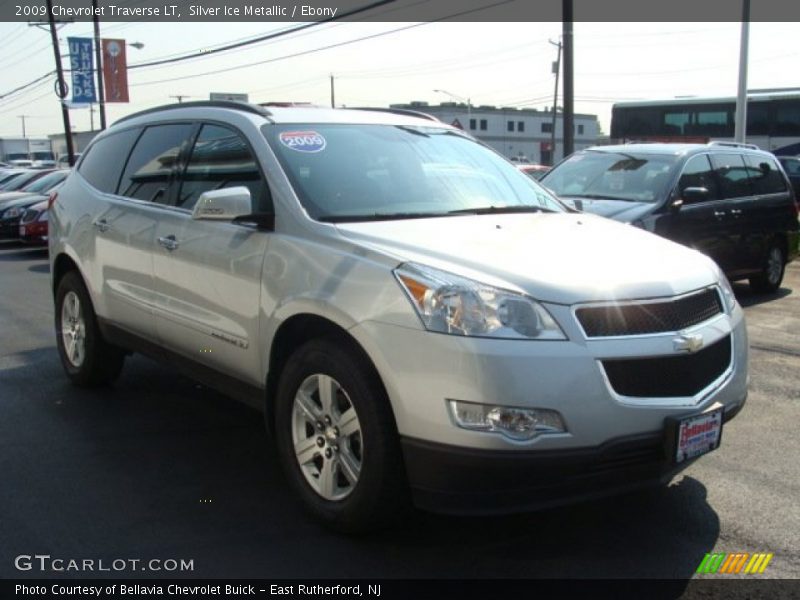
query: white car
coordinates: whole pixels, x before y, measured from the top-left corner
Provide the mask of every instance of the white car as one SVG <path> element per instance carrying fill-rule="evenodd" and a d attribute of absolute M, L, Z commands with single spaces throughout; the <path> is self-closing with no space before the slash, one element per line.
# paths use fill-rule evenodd
<path fill-rule="evenodd" d="M 740 410 L 746 400 L 748 347 L 743 312 L 719 268 L 704 255 L 633 227 L 570 210 L 513 165 L 459 129 L 403 111 L 264 107 L 232 102 L 200 102 L 167 106 L 126 117 L 96 137 L 55 198 L 49 215 L 49 242 L 58 350 L 66 373 L 77 385 L 97 385 L 115 380 L 129 351 L 146 353 L 264 411 L 290 485 L 311 513 L 333 527 L 348 531 L 370 529 L 397 518 L 410 501 L 425 509 L 454 513 L 517 511 L 605 495 L 667 481 L 696 458 L 719 446 L 723 424 Z"/>

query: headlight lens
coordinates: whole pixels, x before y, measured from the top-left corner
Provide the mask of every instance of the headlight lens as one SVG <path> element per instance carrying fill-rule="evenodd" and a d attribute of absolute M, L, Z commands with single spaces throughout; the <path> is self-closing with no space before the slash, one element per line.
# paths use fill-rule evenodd
<path fill-rule="evenodd" d="M 736 306 L 736 298 L 731 285 L 725 274 L 720 270 L 718 273 L 718 277 L 724 305 L 726 312 L 730 314 Z"/>
<path fill-rule="evenodd" d="M 565 336 L 551 316 L 539 303 L 524 295 L 490 286 L 433 268 L 407 262 L 393 271 L 408 296 L 426 328 L 430 331 L 459 335 L 516 339 L 565 340 Z"/>
<path fill-rule="evenodd" d="M 23 210 L 19 208 L 10 208 L 3 214 L 3 218 L 15 218 L 19 216 L 23 213 Z"/>

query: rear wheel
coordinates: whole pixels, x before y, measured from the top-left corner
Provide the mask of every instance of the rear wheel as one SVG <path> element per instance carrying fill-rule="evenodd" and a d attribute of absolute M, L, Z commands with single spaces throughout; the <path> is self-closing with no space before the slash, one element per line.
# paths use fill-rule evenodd
<path fill-rule="evenodd" d="M 769 293 L 777 291 L 779 289 L 783 279 L 786 261 L 783 248 L 773 241 L 768 250 L 763 264 L 762 271 L 756 276 L 750 278 L 749 282 L 752 289 L 757 292 L 764 293 Z"/>
<path fill-rule="evenodd" d="M 69 378 L 77 385 L 91 387 L 108 383 L 116 379 L 120 373 L 124 360 L 124 354 L 122 350 L 107 343 L 103 338 L 98 326 L 96 316 L 87 290 L 78 272 L 72 271 L 64 275 L 58 286 L 56 296 L 56 323 L 57 345 L 62 365 Z"/>
<path fill-rule="evenodd" d="M 360 532 L 387 525 L 407 504 L 407 488 L 397 432 L 386 395 L 371 365 L 359 352 L 345 345 L 325 340 L 308 342 L 296 351 L 286 364 L 279 383 L 276 401 L 275 431 L 282 464 L 291 484 L 309 511 L 326 525 L 344 532 Z"/>

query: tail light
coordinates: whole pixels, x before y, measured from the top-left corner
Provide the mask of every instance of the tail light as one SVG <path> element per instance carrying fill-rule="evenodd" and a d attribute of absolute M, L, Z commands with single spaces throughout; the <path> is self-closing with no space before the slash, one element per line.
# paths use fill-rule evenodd
<path fill-rule="evenodd" d="M 48 211 L 52 208 L 57 199 L 58 195 L 58 191 L 51 191 L 48 197 L 47 207 Z"/>

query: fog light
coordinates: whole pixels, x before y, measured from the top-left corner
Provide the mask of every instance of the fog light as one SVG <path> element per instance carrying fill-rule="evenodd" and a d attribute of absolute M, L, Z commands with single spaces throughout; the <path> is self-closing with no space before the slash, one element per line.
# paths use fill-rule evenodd
<path fill-rule="evenodd" d="M 454 400 L 450 400 L 449 405 L 452 416 L 456 424 L 460 427 L 471 430 L 499 433 L 513 440 L 529 440 L 543 434 L 564 433 L 566 428 L 559 413 L 550 409 L 509 407 L 474 403 Z"/>

